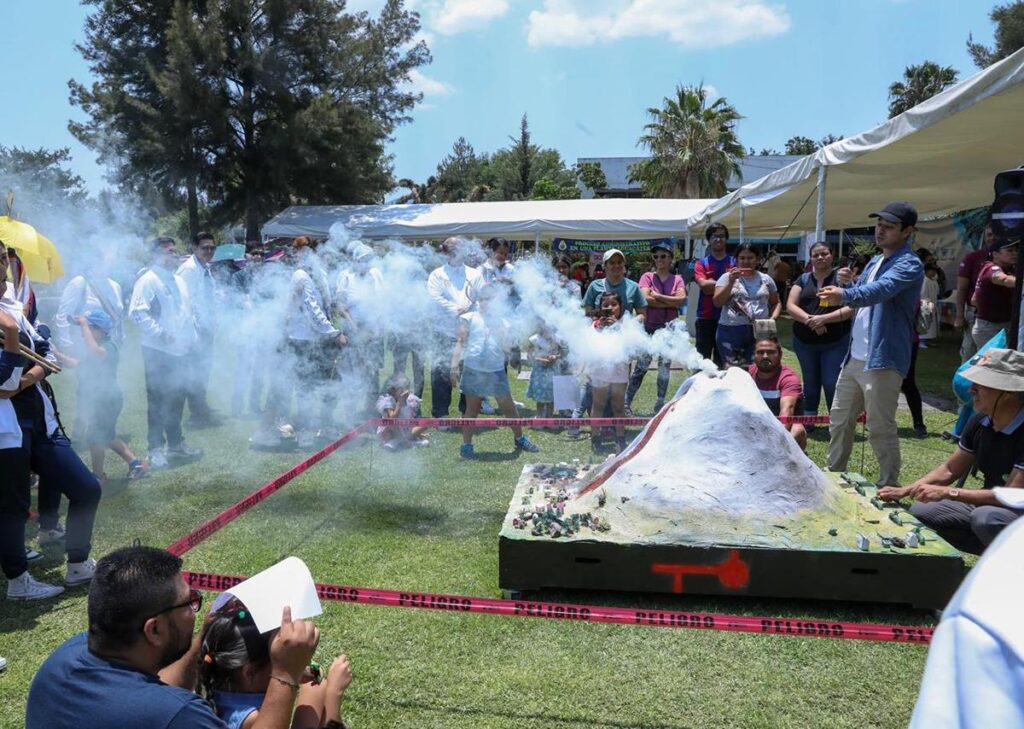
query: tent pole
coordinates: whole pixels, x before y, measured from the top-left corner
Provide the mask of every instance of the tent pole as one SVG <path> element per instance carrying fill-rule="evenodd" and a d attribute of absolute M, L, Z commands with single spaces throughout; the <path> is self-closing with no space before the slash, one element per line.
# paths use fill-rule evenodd
<path fill-rule="evenodd" d="M 687 227 L 685 232 L 684 247 L 684 257 L 688 259 L 692 257 L 691 241 L 691 237 L 689 228 Z"/>
<path fill-rule="evenodd" d="M 839 236 L 837 248 L 837 258 L 841 258 L 843 254 L 843 245 L 844 229 L 840 228 L 839 231 Z"/>
<path fill-rule="evenodd" d="M 741 202 L 741 206 L 739 212 L 739 233 L 740 237 L 739 241 L 741 244 L 746 242 L 745 237 L 745 207 L 743 207 Z"/>
<path fill-rule="evenodd" d="M 824 240 L 825 194 L 827 167 L 823 165 L 818 168 L 817 193 L 817 201 L 815 225 L 815 241 Z"/>

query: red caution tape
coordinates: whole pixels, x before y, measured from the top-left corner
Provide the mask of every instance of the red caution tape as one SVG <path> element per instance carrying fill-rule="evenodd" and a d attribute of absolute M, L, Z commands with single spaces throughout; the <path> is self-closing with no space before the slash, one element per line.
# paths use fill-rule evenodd
<path fill-rule="evenodd" d="M 372 423 L 367 421 L 345 434 L 335 441 L 259 488 L 243 499 L 195 529 L 168 547 L 167 551 L 177 556 L 181 556 L 250 509 L 260 503 L 295 478 L 359 435 L 372 427 Z"/>
<path fill-rule="evenodd" d="M 372 425 L 387 427 L 459 427 L 483 428 L 504 427 L 526 427 L 617 426 L 645 426 L 652 418 L 631 417 L 607 418 L 421 418 L 378 418 L 370 421 Z M 830 424 L 829 416 L 819 416 L 778 416 L 778 420 L 785 424 L 796 423 L 822 425 Z M 862 413 L 857 422 L 866 422 L 866 416 Z"/>
<path fill-rule="evenodd" d="M 347 603 L 465 613 L 473 613 L 582 622 L 673 628 L 685 628 L 733 632 L 924 644 L 930 643 L 934 630 L 930 627 L 812 620 L 758 616 L 620 608 L 615 607 L 473 597 L 439 594 L 394 591 L 342 585 L 316 584 L 317 592 L 322 599 Z M 191 587 L 222 592 L 247 578 L 207 573 L 185 572 L 184 576 Z"/>

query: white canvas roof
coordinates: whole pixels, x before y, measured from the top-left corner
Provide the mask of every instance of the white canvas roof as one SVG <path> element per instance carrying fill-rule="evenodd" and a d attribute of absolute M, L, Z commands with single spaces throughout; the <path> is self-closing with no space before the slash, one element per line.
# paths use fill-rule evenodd
<path fill-rule="evenodd" d="M 498 236 L 524 239 L 528 238 L 637 239 L 685 234 L 687 219 L 707 206 L 712 200 L 646 199 L 591 199 L 581 200 L 450 203 L 402 205 L 324 206 L 291 206 L 267 222 L 262 229 L 264 238 L 303 236 L 326 237 L 332 225 L 339 221 L 365 238 L 403 238 L 420 239 L 439 238 L 455 235 L 481 237 Z"/>
<path fill-rule="evenodd" d="M 873 129 L 835 143 L 744 186 L 714 202 L 689 220 L 690 226 L 701 226 L 711 220 L 722 220 L 738 231 L 742 206 L 745 235 L 779 235 L 789 225 L 791 233 L 816 229 L 817 186 L 820 168 L 825 167 L 823 226 L 831 229 L 869 226 L 868 215 L 892 200 L 912 201 L 922 218 L 938 217 L 964 209 L 989 205 L 993 199 L 993 180 L 996 172 L 1024 164 L 1024 49 Z"/>

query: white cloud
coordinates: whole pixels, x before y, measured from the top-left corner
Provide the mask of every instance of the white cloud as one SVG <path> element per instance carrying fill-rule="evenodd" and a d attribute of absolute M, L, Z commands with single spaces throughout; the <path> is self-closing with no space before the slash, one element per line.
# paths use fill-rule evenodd
<path fill-rule="evenodd" d="M 669 40 L 689 48 L 709 48 L 728 45 L 754 38 L 777 35 L 786 32 L 790 26 L 790 19 L 784 6 L 761 0 L 544 0 L 543 9 L 530 12 L 527 23 L 527 39 L 531 46 L 587 46 L 599 42 L 629 38 L 667 36 Z"/>
<path fill-rule="evenodd" d="M 493 20 L 506 14 L 509 8 L 509 0 L 443 0 L 443 3 L 435 2 L 423 2 L 427 22 L 432 30 L 443 35 L 450 35 L 470 30 L 477 30 L 485 27 Z"/>
<path fill-rule="evenodd" d="M 449 85 L 443 82 L 428 76 L 416 69 L 409 71 L 409 79 L 406 86 L 415 92 L 421 93 L 426 97 L 448 96 L 454 93 L 454 89 Z"/>

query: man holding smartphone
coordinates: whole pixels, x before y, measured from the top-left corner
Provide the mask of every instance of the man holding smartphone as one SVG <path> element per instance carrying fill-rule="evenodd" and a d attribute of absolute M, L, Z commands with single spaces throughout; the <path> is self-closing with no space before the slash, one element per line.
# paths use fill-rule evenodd
<path fill-rule="evenodd" d="M 852 450 L 857 420 L 861 412 L 867 410 L 869 440 L 879 464 L 879 486 L 898 486 L 901 463 L 900 447 L 895 416 L 901 387 L 910 365 L 917 305 L 924 276 L 923 265 L 910 246 L 918 216 L 915 208 L 908 202 L 893 202 L 868 217 L 876 218 L 875 241 L 881 252 L 869 261 L 858 284 L 852 285 L 852 271 L 848 268 L 839 269 L 837 276 L 840 285 L 820 288 L 819 295 L 831 306 L 846 305 L 856 310 L 849 351 L 838 379 L 830 417 L 830 440 L 827 466 L 830 471 L 845 471 Z"/>

